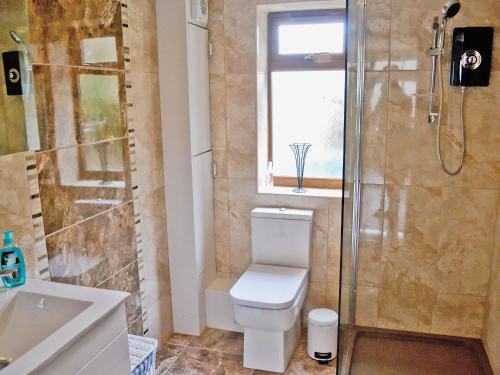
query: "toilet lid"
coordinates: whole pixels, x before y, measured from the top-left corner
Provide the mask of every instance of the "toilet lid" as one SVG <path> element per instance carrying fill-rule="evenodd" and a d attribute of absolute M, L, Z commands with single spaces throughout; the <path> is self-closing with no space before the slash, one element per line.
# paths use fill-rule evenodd
<path fill-rule="evenodd" d="M 307 279 L 307 269 L 287 267 L 252 264 L 245 272 L 230 290 L 230 294 L 233 300 L 236 304 L 245 306 L 268 309 L 284 309 L 292 305 L 305 284 Z"/>

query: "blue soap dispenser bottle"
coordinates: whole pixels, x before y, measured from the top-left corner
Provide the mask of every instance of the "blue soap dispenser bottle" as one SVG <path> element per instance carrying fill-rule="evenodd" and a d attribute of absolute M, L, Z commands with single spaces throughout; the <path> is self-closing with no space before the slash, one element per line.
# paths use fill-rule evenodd
<path fill-rule="evenodd" d="M 25 284 L 26 280 L 26 267 L 24 257 L 20 248 L 15 245 L 13 235 L 15 231 L 14 230 L 10 230 L 3 233 L 3 246 L 0 250 L 0 270 L 5 271 L 13 270 L 14 272 L 11 276 L 6 275 L 1 277 L 5 288 L 13 288 Z"/>

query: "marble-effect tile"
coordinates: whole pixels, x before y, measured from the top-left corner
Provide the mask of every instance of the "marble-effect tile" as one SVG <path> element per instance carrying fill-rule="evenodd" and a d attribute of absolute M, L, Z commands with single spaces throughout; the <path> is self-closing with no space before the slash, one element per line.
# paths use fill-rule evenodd
<path fill-rule="evenodd" d="M 40 1 L 31 0 L 27 2 L 30 24 L 30 36 L 33 59 L 34 63 L 80 66 L 86 63 L 102 67 L 123 68 L 124 64 L 123 51 L 123 38 L 121 18 L 121 6 L 119 1 L 111 0 L 83 0 L 77 3 L 65 1 L 52 0 Z M 115 51 L 98 63 L 82 58 L 86 54 L 82 50 L 82 42 L 103 37 L 112 37 Z"/>
<path fill-rule="evenodd" d="M 138 262 L 136 261 L 130 265 L 99 285 L 98 288 L 103 289 L 116 290 L 130 293 L 125 302 L 127 317 L 127 321 L 130 326 L 134 324 L 137 320 L 141 320 L 142 315 L 141 304 L 139 279 L 138 268 Z"/>
<path fill-rule="evenodd" d="M 137 259 L 133 208 L 131 203 L 113 209 L 108 212 L 74 226 L 69 227 L 46 238 L 50 272 L 54 281 L 85 286 L 95 287 Z"/>
<path fill-rule="evenodd" d="M 42 151 L 81 144 L 87 144 L 124 137 L 127 133 L 125 87 L 125 77 L 123 72 L 91 69 L 84 67 L 72 67 L 45 65 L 35 65 L 33 69 L 38 123 Z"/>
<path fill-rule="evenodd" d="M 167 343 L 158 349 L 156 375 L 193 374 L 250 374 L 254 375 L 261 374 L 269 374 L 268 372 L 250 369 L 243 367 L 243 334 L 207 328 L 201 337 L 174 334 Z M 326 365 L 320 365 L 307 355 L 307 330 L 304 329 L 285 374 L 336 374 L 336 364 L 335 360 Z"/>
<path fill-rule="evenodd" d="M 37 166 L 40 195 L 46 235 L 49 235 L 68 226 L 75 224 L 106 211 L 113 207 L 126 203 L 132 199 L 132 190 L 130 172 L 129 147 L 127 139 L 82 146 L 78 146 L 46 152 L 37 153 Z"/>

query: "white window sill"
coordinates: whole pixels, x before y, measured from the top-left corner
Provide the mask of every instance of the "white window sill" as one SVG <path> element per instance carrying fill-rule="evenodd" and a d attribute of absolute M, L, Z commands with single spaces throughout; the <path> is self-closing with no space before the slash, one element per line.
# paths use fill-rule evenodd
<path fill-rule="evenodd" d="M 258 191 L 259 194 L 289 195 L 299 197 L 315 197 L 338 198 L 342 198 L 342 189 L 324 189 L 306 188 L 306 193 L 298 193 L 294 192 L 292 187 L 270 186 L 259 186 Z"/>

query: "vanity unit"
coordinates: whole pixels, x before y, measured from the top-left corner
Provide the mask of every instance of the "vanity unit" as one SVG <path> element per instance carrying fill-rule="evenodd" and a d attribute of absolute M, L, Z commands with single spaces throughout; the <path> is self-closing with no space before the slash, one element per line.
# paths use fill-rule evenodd
<path fill-rule="evenodd" d="M 31 374 L 44 375 L 70 374 L 89 375 L 130 374 L 130 364 L 125 303 L 128 293 L 76 286 L 36 280 L 28 280 L 25 285 L 9 290 L 0 289 L 0 375 L 27 375 Z"/>

